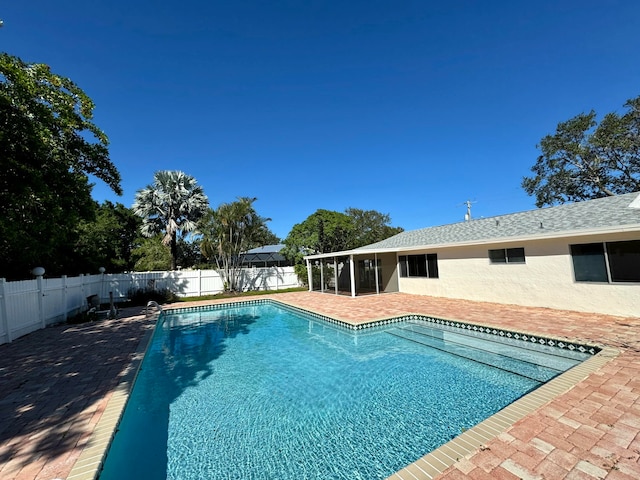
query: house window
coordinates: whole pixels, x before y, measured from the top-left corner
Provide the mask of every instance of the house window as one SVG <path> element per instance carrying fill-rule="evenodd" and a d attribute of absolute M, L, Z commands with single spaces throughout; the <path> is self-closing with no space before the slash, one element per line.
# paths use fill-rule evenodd
<path fill-rule="evenodd" d="M 399 257 L 400 277 L 415 277 L 438 278 L 437 254 L 423 254 L 419 255 L 407 255 Z"/>
<path fill-rule="evenodd" d="M 607 242 L 607 248 L 608 260 L 610 269 L 611 281 L 616 282 L 640 282 L 640 239 L 633 241 Z"/>
<path fill-rule="evenodd" d="M 640 282 L 640 240 L 627 241 L 570 245 L 571 256 L 573 261 L 575 280 L 579 282 Z"/>
<path fill-rule="evenodd" d="M 426 255 L 427 265 L 427 269 L 429 276 L 429 278 L 439 278 L 438 266 L 437 259 L 437 254 L 428 254 Z"/>
<path fill-rule="evenodd" d="M 501 263 L 525 263 L 525 259 L 524 248 L 518 247 L 520 248 L 497 249 L 489 250 L 489 255 L 490 263 L 494 264 Z"/>
<path fill-rule="evenodd" d="M 409 274 L 410 277 L 428 277 L 427 272 L 427 267 L 425 255 L 408 255 L 407 258 Z"/>
<path fill-rule="evenodd" d="M 579 282 L 608 282 L 607 270 L 604 252 L 604 245 L 601 243 L 592 243 L 590 244 L 570 245 L 574 268 L 575 280 Z"/>

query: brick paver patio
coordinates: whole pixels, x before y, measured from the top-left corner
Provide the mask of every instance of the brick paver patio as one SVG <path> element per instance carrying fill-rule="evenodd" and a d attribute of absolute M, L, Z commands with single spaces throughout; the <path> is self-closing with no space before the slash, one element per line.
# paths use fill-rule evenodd
<path fill-rule="evenodd" d="M 627 318 L 400 294 L 351 298 L 317 293 L 282 293 L 272 298 L 342 320 L 357 323 L 408 313 L 422 313 L 437 317 L 468 321 L 526 332 L 612 346 L 619 350 L 619 355 L 571 389 L 527 416 L 473 453 L 461 459 L 441 475 L 440 479 L 639 479 L 640 472 L 640 317 Z M 141 340 L 154 324 L 137 309 L 124 310 L 120 319 L 77 325 L 61 325 L 36 332 L 0 347 L 0 479 L 23 480 L 65 478 L 89 441 L 91 434 L 116 387 L 127 375 Z"/>

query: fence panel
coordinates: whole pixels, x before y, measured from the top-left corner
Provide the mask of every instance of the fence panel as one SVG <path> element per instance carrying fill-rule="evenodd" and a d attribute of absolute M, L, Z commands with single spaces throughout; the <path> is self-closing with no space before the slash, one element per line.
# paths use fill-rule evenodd
<path fill-rule="evenodd" d="M 125 301 L 130 295 L 131 290 L 135 288 L 133 276 L 136 274 L 131 273 L 129 274 L 103 274 L 104 276 L 102 292 L 101 298 L 103 303 L 107 303 L 109 300 L 109 292 L 113 292 L 114 302 Z"/>
<path fill-rule="evenodd" d="M 73 316 L 87 309 L 87 297 L 98 292 L 92 292 L 91 283 L 87 283 L 86 279 L 91 276 L 80 275 L 79 277 L 71 277 L 66 279 L 66 300 L 67 316 Z"/>
<path fill-rule="evenodd" d="M 294 271 L 293 267 L 262 267 L 260 268 L 253 268 L 243 269 L 240 278 L 241 288 L 243 291 L 252 290 L 277 290 L 298 287 L 299 283 L 298 278 Z"/>
<path fill-rule="evenodd" d="M 7 317 L 8 331 L 7 333 L 12 340 L 37 330 L 42 327 L 42 321 L 40 316 L 39 299 L 39 293 L 36 280 L 9 282 L 5 283 L 5 305 Z"/>
<path fill-rule="evenodd" d="M 297 275 L 292 267 L 286 268 L 282 268 L 274 267 L 276 271 L 274 275 L 270 276 L 269 283 L 270 290 L 277 290 L 285 288 L 294 288 L 300 286 L 300 283 Z"/>
<path fill-rule="evenodd" d="M 216 294 L 220 293 L 224 291 L 224 281 L 218 271 L 214 270 L 202 270 L 201 289 L 201 296 Z"/>
<path fill-rule="evenodd" d="M 102 304 L 109 303 L 109 292 L 113 292 L 113 298 L 116 303 L 127 299 L 133 290 L 142 289 L 167 289 L 181 297 L 213 295 L 223 291 L 224 283 L 219 273 L 215 270 L 189 271 L 171 272 L 137 272 L 118 274 L 81 275 L 77 277 L 48 278 L 11 282 L 0 279 L 0 345 L 48 325 L 67 320 L 71 316 L 86 311 L 88 307 L 87 298 L 92 295 L 98 295 Z M 242 290 L 275 290 L 299 286 L 293 267 L 243 268 L 240 278 Z"/>
<path fill-rule="evenodd" d="M 214 295 L 220 293 L 224 290 L 224 283 L 219 273 L 214 270 L 200 270 L 198 271 L 183 271 L 179 272 L 181 281 L 172 291 L 179 296 L 197 296 Z"/>
<path fill-rule="evenodd" d="M 200 296 L 200 285 L 201 271 L 190 271 L 186 271 L 172 272 L 164 278 L 168 289 L 180 297 L 195 296 Z"/>
<path fill-rule="evenodd" d="M 0 278 L 0 344 L 9 342 L 11 339 L 9 335 L 9 325 L 7 313 L 6 296 L 5 291 L 6 281 L 4 278 Z"/>
<path fill-rule="evenodd" d="M 45 325 L 48 325 L 66 320 L 67 312 L 65 302 L 65 296 L 64 279 L 60 278 L 48 278 L 43 280 L 43 290 L 42 294 L 43 298 L 44 320 Z"/>

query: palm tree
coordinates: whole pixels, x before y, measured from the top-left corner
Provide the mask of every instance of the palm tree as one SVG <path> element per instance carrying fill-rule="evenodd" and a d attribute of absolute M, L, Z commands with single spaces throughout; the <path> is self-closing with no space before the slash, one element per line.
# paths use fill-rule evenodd
<path fill-rule="evenodd" d="M 224 277 L 226 290 L 237 290 L 242 257 L 243 253 L 261 243 L 270 233 L 266 224 L 270 219 L 259 216 L 253 207 L 253 203 L 257 198 L 240 197 L 237 201 L 230 203 L 223 203 L 215 210 L 209 210 L 200 223 L 199 230 L 202 234 L 201 251 L 206 258 L 215 258 L 216 262 Z"/>
<path fill-rule="evenodd" d="M 178 231 L 182 235 L 195 231 L 197 223 L 208 209 L 208 200 L 202 189 L 197 183 L 195 178 L 180 171 L 159 171 L 154 174 L 154 183 L 137 192 L 133 206 L 134 213 L 143 219 L 141 230 L 142 236 L 151 237 L 159 233 L 164 233 L 163 243 L 170 246 L 172 271 L 176 269 L 177 247 L 177 239 Z"/>

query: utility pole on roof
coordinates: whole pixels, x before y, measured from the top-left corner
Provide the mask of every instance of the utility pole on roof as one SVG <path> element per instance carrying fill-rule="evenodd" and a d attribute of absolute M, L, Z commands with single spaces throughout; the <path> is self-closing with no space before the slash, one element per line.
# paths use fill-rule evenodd
<path fill-rule="evenodd" d="M 461 205 L 465 205 L 467 207 L 467 211 L 465 215 L 465 221 L 470 221 L 472 217 L 471 216 L 471 207 L 472 203 L 476 203 L 475 201 L 473 202 L 469 200 L 468 200 Z"/>

